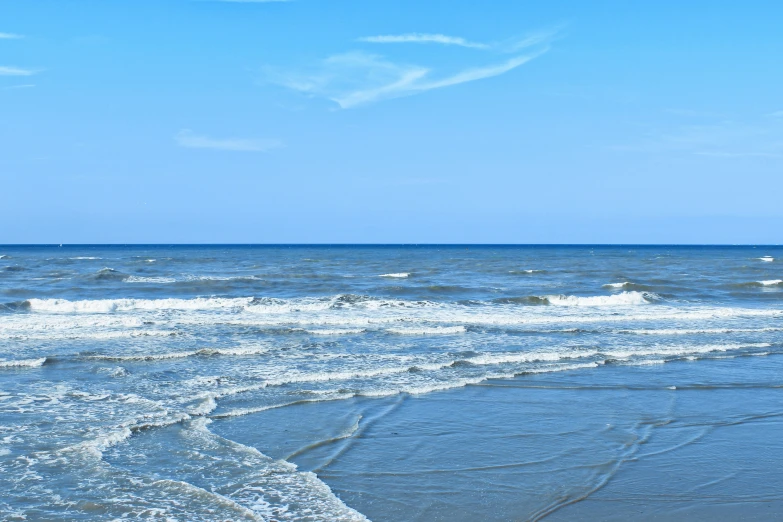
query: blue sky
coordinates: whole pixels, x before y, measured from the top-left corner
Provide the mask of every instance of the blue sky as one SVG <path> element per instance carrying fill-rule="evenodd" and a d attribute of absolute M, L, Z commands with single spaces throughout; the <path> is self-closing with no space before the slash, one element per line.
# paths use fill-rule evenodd
<path fill-rule="evenodd" d="M 0 0 L 0 206 L 4 214 L 0 243 L 247 242 L 704 243 L 783 243 L 783 36 L 780 31 L 783 3 L 772 1 L 728 2 L 521 1 L 301 0 L 283 1 L 153 0 Z"/>

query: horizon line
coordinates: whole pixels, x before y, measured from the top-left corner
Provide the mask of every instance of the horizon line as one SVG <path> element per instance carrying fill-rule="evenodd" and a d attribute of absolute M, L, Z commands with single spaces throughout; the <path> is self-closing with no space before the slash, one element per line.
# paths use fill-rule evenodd
<path fill-rule="evenodd" d="M 472 247 L 638 247 L 781 247 L 783 243 L 412 243 L 310 243 L 190 243 L 163 242 L 159 243 L 7 243 L 0 243 L 0 248 L 19 247 L 159 247 L 175 247 L 179 246 L 196 247 Z"/>

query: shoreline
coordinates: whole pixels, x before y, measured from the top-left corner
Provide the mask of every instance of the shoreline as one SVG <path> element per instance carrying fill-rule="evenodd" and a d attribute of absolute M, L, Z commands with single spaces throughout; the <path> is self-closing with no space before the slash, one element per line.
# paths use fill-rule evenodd
<path fill-rule="evenodd" d="M 325 403 L 304 404 L 217 422 L 209 428 L 217 434 L 251 446 L 275 459 L 289 458 L 304 471 L 314 471 L 344 503 L 373 520 L 620 520 L 713 519 L 723 513 L 719 506 L 736 505 L 735 512 L 748 519 L 783 515 L 783 495 L 758 488 L 783 479 L 774 462 L 783 459 L 783 445 L 773 442 L 783 428 L 783 411 L 769 411 L 783 396 L 774 379 L 783 364 L 780 354 L 723 361 L 679 361 L 653 366 L 609 366 L 598 369 L 522 376 L 417 396 L 405 395 L 381 399 L 355 398 Z M 730 377 L 731 373 L 765 378 L 769 381 L 753 383 Z M 757 443 L 736 451 L 751 431 Z M 741 462 L 731 458 L 731 452 L 743 454 Z M 666 477 L 674 475 L 675 488 Z M 722 406 L 709 406 L 717 398 Z"/>

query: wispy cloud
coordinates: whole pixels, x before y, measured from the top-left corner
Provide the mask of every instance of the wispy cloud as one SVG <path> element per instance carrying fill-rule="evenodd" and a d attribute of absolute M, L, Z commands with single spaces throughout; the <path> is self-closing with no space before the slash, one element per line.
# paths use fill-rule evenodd
<path fill-rule="evenodd" d="M 445 45 L 451 45 L 469 48 L 482 49 L 489 49 L 490 45 L 482 43 L 472 42 L 460 37 L 456 37 L 439 34 L 415 33 L 408 33 L 399 35 L 384 35 L 365 37 L 360 38 L 356 41 L 371 43 L 389 44 L 396 43 L 433 43 Z"/>
<path fill-rule="evenodd" d="M 33 70 L 20 68 L 16 67 L 6 66 L 0 66 L 0 76 L 31 76 L 37 72 Z"/>
<path fill-rule="evenodd" d="M 228 3 L 267 3 L 286 2 L 293 1 L 291 0 L 212 0 L 212 1 Z"/>
<path fill-rule="evenodd" d="M 769 114 L 769 116 L 777 118 L 783 118 L 783 110 L 779 110 L 781 111 L 776 111 Z"/>
<path fill-rule="evenodd" d="M 563 32 L 566 26 L 564 23 L 553 27 L 526 34 L 524 36 L 510 39 L 493 44 L 493 48 L 497 49 L 504 52 L 511 53 L 518 52 L 524 49 L 544 45 L 548 45 L 557 39 L 563 37 Z"/>
<path fill-rule="evenodd" d="M 6 90 L 11 90 L 24 89 L 31 88 L 35 87 L 35 84 L 18 84 L 20 85 L 15 85 L 7 86 L 2 89 Z"/>
<path fill-rule="evenodd" d="M 266 82 L 280 85 L 310 96 L 328 99 L 338 104 L 340 108 L 346 109 L 360 106 L 387 99 L 397 98 L 501 75 L 519 67 L 549 50 L 549 42 L 555 33 L 549 31 L 499 44 L 496 51 L 504 53 L 513 48 L 515 56 L 503 60 L 497 59 L 492 63 L 476 64 L 473 56 L 474 65 L 465 65 L 461 68 L 424 66 L 392 61 L 380 55 L 359 51 L 348 52 L 331 56 L 312 67 L 304 69 L 285 69 L 268 67 L 264 70 Z M 489 44 L 476 44 L 460 38 L 436 34 L 413 33 L 408 35 L 368 37 L 360 40 L 380 43 L 431 42 L 466 47 Z M 519 50 L 527 47 L 531 48 L 522 55 Z"/>
<path fill-rule="evenodd" d="M 229 151 L 264 152 L 284 146 L 281 141 L 272 139 L 244 138 L 213 138 L 201 135 L 197 135 L 188 129 L 184 129 L 175 134 L 175 139 L 178 145 L 182 147 L 188 148 L 211 149 Z"/>
<path fill-rule="evenodd" d="M 16 34 L 0 32 L 0 39 L 20 39 L 24 36 Z"/>

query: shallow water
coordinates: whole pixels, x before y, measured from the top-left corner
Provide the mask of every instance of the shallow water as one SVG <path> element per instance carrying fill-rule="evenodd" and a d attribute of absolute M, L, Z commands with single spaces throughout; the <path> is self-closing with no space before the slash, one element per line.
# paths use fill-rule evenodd
<path fill-rule="evenodd" d="M 678 518 L 716 518 L 716 504 L 751 517 L 783 513 L 774 485 L 781 482 L 780 376 L 783 347 L 783 247 L 16 247 L 0 248 L 0 518 L 15 520 L 137 518 L 189 520 L 474 520 Z"/>

